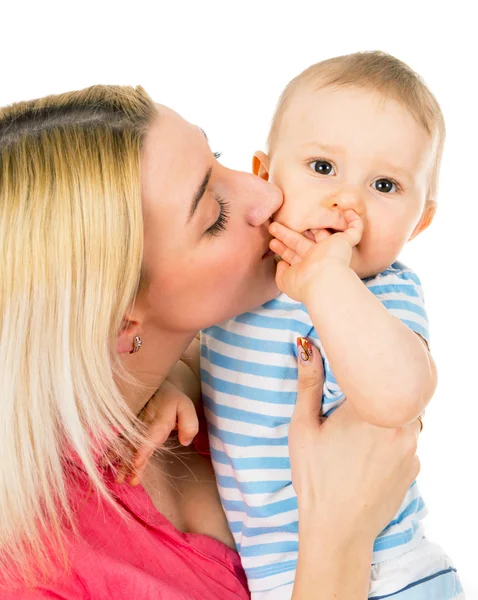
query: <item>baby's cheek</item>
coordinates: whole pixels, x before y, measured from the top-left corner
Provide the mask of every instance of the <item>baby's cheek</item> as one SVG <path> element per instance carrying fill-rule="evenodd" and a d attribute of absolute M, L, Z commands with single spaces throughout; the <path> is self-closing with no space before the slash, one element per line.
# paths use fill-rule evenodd
<path fill-rule="evenodd" d="M 373 231 L 366 231 L 358 248 L 364 267 L 370 274 L 366 276 L 377 274 L 392 264 L 398 257 L 406 242 L 406 236 L 392 226 L 388 227 L 384 226 Z"/>
<path fill-rule="evenodd" d="M 303 223 L 304 220 L 302 216 L 300 206 L 287 199 L 287 196 L 284 196 L 284 202 L 280 208 L 273 217 L 274 220 L 293 230 L 298 231 L 304 230 Z"/>

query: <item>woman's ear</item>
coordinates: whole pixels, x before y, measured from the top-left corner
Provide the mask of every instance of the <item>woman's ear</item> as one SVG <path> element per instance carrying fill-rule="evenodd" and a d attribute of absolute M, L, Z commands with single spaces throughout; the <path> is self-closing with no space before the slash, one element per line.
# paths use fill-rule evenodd
<path fill-rule="evenodd" d="M 253 174 L 267 181 L 269 180 L 269 163 L 270 163 L 268 155 L 261 151 L 257 151 L 253 156 L 252 169 Z"/>
<path fill-rule="evenodd" d="M 121 354 L 130 353 L 133 349 L 133 341 L 136 336 L 140 335 L 140 326 L 138 322 L 128 318 L 125 318 L 120 332 L 118 333 L 116 341 L 116 349 L 117 353 Z"/>
<path fill-rule="evenodd" d="M 413 239 L 420 233 L 427 229 L 432 222 L 437 210 L 437 202 L 428 200 L 421 218 L 417 225 L 410 236 L 409 241 Z"/>

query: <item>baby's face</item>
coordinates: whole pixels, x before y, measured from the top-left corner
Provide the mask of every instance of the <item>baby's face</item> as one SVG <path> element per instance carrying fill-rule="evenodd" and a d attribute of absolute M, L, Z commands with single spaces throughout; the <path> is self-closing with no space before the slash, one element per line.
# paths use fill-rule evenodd
<path fill-rule="evenodd" d="M 422 228 L 424 211 L 433 163 L 433 140 L 404 107 L 394 100 L 358 87 L 343 87 L 302 90 L 296 92 L 282 119 L 269 165 L 269 178 L 283 190 L 284 202 L 274 219 L 295 230 L 310 236 L 323 228 L 340 232 L 346 225 L 343 214 L 346 209 L 354 209 L 363 220 L 364 232 L 360 243 L 354 248 L 351 266 L 361 278 L 379 273 L 395 261 L 406 242 Z"/>

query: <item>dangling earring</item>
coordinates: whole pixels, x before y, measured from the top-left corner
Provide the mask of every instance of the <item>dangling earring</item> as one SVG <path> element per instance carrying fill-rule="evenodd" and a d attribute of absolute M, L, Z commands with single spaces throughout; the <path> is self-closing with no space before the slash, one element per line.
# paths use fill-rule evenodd
<path fill-rule="evenodd" d="M 137 353 L 140 349 L 142 345 L 142 341 L 140 337 L 138 336 L 136 336 L 133 340 L 133 348 L 130 352 L 130 354 L 132 354 Z"/>

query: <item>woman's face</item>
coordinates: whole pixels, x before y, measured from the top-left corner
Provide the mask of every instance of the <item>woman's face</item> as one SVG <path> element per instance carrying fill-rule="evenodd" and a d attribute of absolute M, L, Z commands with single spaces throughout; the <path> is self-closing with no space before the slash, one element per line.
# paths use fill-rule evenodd
<path fill-rule="evenodd" d="M 163 106 L 158 106 L 158 117 L 146 136 L 142 166 L 144 227 L 144 264 L 147 280 L 144 293 L 151 318 L 160 328 L 175 331 L 193 332 L 259 306 L 276 295 L 274 256 L 268 252 L 270 217 L 282 204 L 282 194 L 278 188 L 251 174 L 230 170 L 217 162 L 201 129 L 187 122 L 173 111 Z"/>

